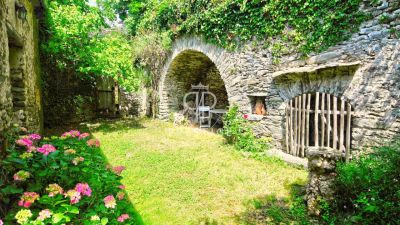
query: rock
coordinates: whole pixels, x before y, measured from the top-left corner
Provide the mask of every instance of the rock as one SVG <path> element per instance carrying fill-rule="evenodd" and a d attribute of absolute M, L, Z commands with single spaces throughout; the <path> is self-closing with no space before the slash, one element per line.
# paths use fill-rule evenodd
<path fill-rule="evenodd" d="M 333 52 L 329 52 L 325 53 L 315 56 L 311 57 L 307 60 L 307 64 L 320 64 L 328 61 L 334 58 L 340 57 L 342 53 L 341 51 L 335 51 Z"/>

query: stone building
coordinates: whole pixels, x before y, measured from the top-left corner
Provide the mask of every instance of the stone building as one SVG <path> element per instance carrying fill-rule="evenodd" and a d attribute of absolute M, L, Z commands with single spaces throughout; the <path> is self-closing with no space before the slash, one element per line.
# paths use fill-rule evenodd
<path fill-rule="evenodd" d="M 40 2 L 28 0 L 0 0 L 0 132 L 3 132 L 13 124 L 18 124 L 31 130 L 36 131 L 41 130 L 41 105 L 39 55 L 38 48 L 38 21 L 35 13 L 40 11 Z"/>
<path fill-rule="evenodd" d="M 376 145 L 400 135 L 400 2 L 396 0 L 383 0 L 379 6 L 362 5 L 361 9 L 373 15 L 372 19 L 363 23 L 358 32 L 353 34 L 348 40 L 340 43 L 319 54 L 313 54 L 304 60 L 299 53 L 284 54 L 277 63 L 269 50 L 249 44 L 239 50 L 231 52 L 209 44 L 196 37 L 181 38 L 175 42 L 171 54 L 164 67 L 159 88 L 159 118 L 169 118 L 170 113 L 179 108 L 181 92 L 188 91 L 187 84 L 181 77 L 181 73 L 186 77 L 195 76 L 208 73 L 195 68 L 200 68 L 199 63 L 203 68 L 212 68 L 216 69 L 224 84 L 230 106 L 237 103 L 243 113 L 252 114 L 255 102 L 263 100 L 267 115 L 252 117 L 255 132 L 259 135 L 272 137 L 276 147 L 286 153 L 302 157 L 306 156 L 305 150 L 309 146 L 332 147 L 346 153 L 351 153 L 347 149 L 359 149 L 365 146 Z"/>

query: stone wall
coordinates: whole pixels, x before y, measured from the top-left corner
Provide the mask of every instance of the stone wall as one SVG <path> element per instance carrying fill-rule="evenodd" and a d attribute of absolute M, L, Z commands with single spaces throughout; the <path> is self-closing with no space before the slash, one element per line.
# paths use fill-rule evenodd
<path fill-rule="evenodd" d="M 128 93 L 123 90 L 121 90 L 120 97 L 120 112 L 121 116 L 126 117 L 142 117 L 147 115 L 150 110 L 149 109 L 150 105 L 148 101 L 148 97 L 147 90 L 145 87 L 141 87 L 139 91 L 137 92 L 132 93 Z"/>
<path fill-rule="evenodd" d="M 33 11 L 38 1 L 20 0 L 0 0 L 0 132 L 6 131 L 11 125 L 15 123 L 25 127 L 30 130 L 37 131 L 41 129 L 42 120 L 41 111 L 40 82 L 38 55 L 38 21 Z M 27 10 L 26 18 L 20 13 L 23 8 Z"/>
<path fill-rule="evenodd" d="M 319 91 L 332 94 L 343 98 L 351 103 L 354 111 L 352 122 L 352 149 L 359 149 L 364 146 L 376 145 L 389 140 L 400 134 L 400 42 L 399 38 L 400 28 L 400 2 L 396 0 L 383 0 L 379 6 L 370 6 L 366 0 L 361 9 L 372 15 L 372 19 L 363 23 L 360 28 L 359 32 L 353 34 L 348 40 L 338 44 L 319 54 L 312 54 L 306 59 L 296 52 L 284 55 L 277 61 L 272 55 L 271 51 L 253 44 L 246 45 L 238 50 L 231 52 L 206 43 L 199 38 L 189 37 L 178 39 L 175 43 L 171 54 L 164 67 L 159 88 L 160 108 L 159 118 L 167 118 L 172 109 L 170 105 L 171 98 L 174 94 L 173 84 L 167 82 L 170 76 L 170 68 L 185 51 L 198 51 L 208 57 L 216 66 L 225 85 L 230 104 L 238 104 L 243 113 L 251 113 L 251 96 L 262 96 L 266 98 L 267 115 L 254 123 L 254 129 L 258 135 L 272 136 L 276 147 L 283 150 L 285 133 L 284 125 L 285 117 L 285 102 L 300 94 Z"/>

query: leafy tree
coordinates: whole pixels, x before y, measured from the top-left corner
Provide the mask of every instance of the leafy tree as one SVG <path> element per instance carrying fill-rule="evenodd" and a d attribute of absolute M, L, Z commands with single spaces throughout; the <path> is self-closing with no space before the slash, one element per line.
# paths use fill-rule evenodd
<path fill-rule="evenodd" d="M 106 21 L 108 14 L 103 13 L 99 8 L 89 6 L 86 1 L 64 0 L 49 1 L 46 2 L 47 6 L 47 11 L 45 19 L 46 34 L 41 46 L 44 54 L 46 54 L 48 59 L 62 72 L 69 74 L 79 74 L 89 76 L 107 76 L 112 77 L 120 83 L 126 90 L 133 90 L 139 87 L 141 78 L 139 73 L 134 70 L 132 60 L 131 43 L 129 37 L 123 34 L 123 31 L 111 28 L 107 25 Z"/>

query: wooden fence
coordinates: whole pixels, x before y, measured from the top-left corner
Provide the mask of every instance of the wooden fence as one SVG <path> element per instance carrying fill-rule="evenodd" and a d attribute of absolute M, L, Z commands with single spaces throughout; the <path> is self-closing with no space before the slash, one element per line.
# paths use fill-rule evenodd
<path fill-rule="evenodd" d="M 285 124 L 286 136 L 286 151 L 290 154 L 301 157 L 306 157 L 306 150 L 308 146 L 313 146 L 330 147 L 344 153 L 347 161 L 349 159 L 351 143 L 351 122 L 352 108 L 349 103 L 342 99 L 330 94 L 316 92 L 316 93 L 303 94 L 296 97 L 287 102 L 286 111 L 286 120 Z"/>

